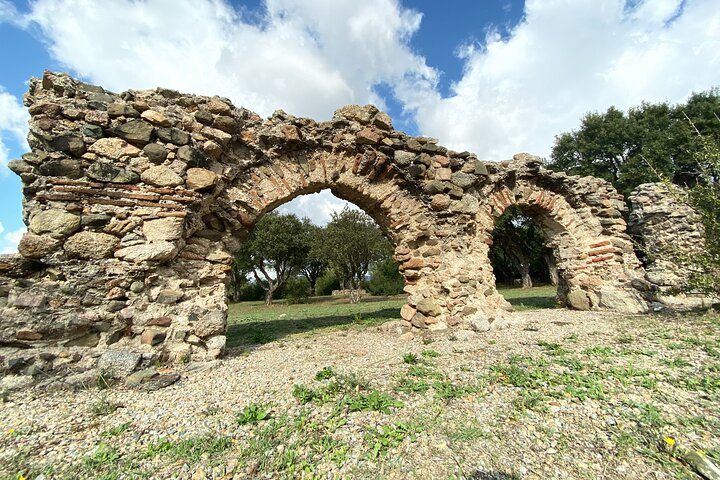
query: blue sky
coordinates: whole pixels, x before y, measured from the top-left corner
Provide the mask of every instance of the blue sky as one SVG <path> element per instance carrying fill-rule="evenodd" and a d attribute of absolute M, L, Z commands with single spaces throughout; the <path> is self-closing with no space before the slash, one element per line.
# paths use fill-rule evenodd
<path fill-rule="evenodd" d="M 146 0 L 0 0 L 0 252 L 13 251 L 22 231 L 20 181 L 5 165 L 9 159 L 20 157 L 27 147 L 24 143 L 26 114 L 20 102 L 28 77 L 41 75 L 43 69 L 62 70 L 115 91 L 163 86 L 198 94 L 220 94 L 265 116 L 279 107 L 293 114 L 326 120 L 337 107 L 350 103 L 374 103 L 389 112 L 397 128 L 416 134 L 435 136 L 452 149 L 476 151 L 482 159 L 501 160 L 523 150 L 547 157 L 555 135 L 576 127 L 582 114 L 614 105 L 622 109 L 646 101 L 682 102 L 690 93 L 717 86 L 720 79 L 720 8 L 716 0 L 460 0 L 445 2 L 434 0 Z M 343 205 L 328 194 L 314 199 L 300 198 L 287 207 L 320 223 Z"/>

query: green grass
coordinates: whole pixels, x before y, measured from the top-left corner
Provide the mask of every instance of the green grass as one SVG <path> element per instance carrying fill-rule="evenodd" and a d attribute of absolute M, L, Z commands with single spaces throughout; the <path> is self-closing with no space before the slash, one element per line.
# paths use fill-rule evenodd
<path fill-rule="evenodd" d="M 547 286 L 540 286 L 527 289 L 519 288 L 498 288 L 498 292 L 512 305 L 516 311 L 520 311 L 558 308 L 556 297 L 556 287 L 549 285 Z"/>
<path fill-rule="evenodd" d="M 236 423 L 239 425 L 254 424 L 269 418 L 270 414 L 270 409 L 268 405 L 264 405 L 253 403 L 243 408 L 243 410 L 236 415 Z"/>
<path fill-rule="evenodd" d="M 228 318 L 227 343 L 229 347 L 243 345 L 262 344 L 311 331 L 316 332 L 334 329 L 343 329 L 360 328 L 378 325 L 393 319 L 399 319 L 399 309 L 405 302 L 405 296 L 395 297 L 370 297 L 357 304 L 350 304 L 346 298 L 320 297 L 310 298 L 311 303 L 291 305 L 278 304 L 268 307 L 260 302 L 245 302 L 237 303 L 229 305 Z"/>
<path fill-rule="evenodd" d="M 220 454 L 231 447 L 232 443 L 230 437 L 203 436 L 201 437 L 192 437 L 177 441 L 171 441 L 164 438 L 150 444 L 146 447 L 143 457 L 150 459 L 159 456 L 163 456 L 172 460 L 182 460 L 190 464 L 194 464 L 200 461 L 201 457 L 205 455 L 211 456 Z"/>
<path fill-rule="evenodd" d="M 264 344 L 292 336 L 315 333 L 337 329 L 365 328 L 379 325 L 387 321 L 399 319 L 399 312 L 406 299 L 404 295 L 390 297 L 367 297 L 357 304 L 350 304 L 348 299 L 327 296 L 310 298 L 307 304 L 287 305 L 283 302 L 279 302 L 270 307 L 265 306 L 263 302 L 241 302 L 229 305 L 227 340 L 228 347 Z M 513 288 L 498 289 L 499 291 L 518 311 L 557 307 L 555 296 L 556 290 L 551 286 L 542 286 L 529 289 Z"/>

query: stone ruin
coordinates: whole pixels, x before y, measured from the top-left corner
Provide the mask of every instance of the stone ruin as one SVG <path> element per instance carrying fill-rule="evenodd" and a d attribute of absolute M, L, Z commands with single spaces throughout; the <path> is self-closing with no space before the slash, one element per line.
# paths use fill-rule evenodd
<path fill-rule="evenodd" d="M 518 205 L 543 227 L 559 273 L 558 300 L 579 310 L 604 309 L 628 313 L 647 312 L 654 291 L 635 253 L 626 229 L 624 200 L 607 181 L 546 170 L 539 158 L 522 153 L 505 162 L 483 162 L 470 152 L 452 152 L 428 137 L 413 137 L 393 129 L 389 116 L 372 106 L 341 107 L 329 121 L 319 122 L 277 111 L 268 120 L 223 98 L 188 95 L 167 89 L 113 93 L 59 73 L 46 72 L 41 79 L 31 79 L 24 101 L 31 115 L 29 141 L 32 151 L 8 165 L 23 180 L 23 216 L 28 228 L 19 245 L 19 255 L 0 258 L 0 353 L 5 371 L 21 372 L 30 365 L 43 370 L 74 362 L 88 367 L 126 352 L 134 352 L 122 367 L 128 374 L 142 362 L 205 360 L 220 357 L 226 345 L 227 287 L 233 254 L 261 216 L 297 196 L 326 190 L 359 206 L 380 225 L 393 245 L 409 297 L 401 312 L 403 328 L 440 330 L 465 328 L 482 331 L 506 325 L 510 306 L 497 291 L 488 253 L 495 221 L 510 205 Z"/>

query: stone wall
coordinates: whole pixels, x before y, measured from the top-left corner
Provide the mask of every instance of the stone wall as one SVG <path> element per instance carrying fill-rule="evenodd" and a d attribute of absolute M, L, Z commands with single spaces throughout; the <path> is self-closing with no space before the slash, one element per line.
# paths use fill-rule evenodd
<path fill-rule="evenodd" d="M 371 106 L 348 106 L 337 110 L 330 121 L 318 122 L 277 111 L 267 120 L 222 98 L 187 95 L 165 89 L 114 93 L 49 71 L 40 79 L 32 79 L 24 100 L 31 114 L 29 141 L 32 151 L 8 166 L 23 179 L 24 219 L 29 229 L 19 244 L 20 255 L 0 261 L 0 341 L 6 369 L 22 369 L 36 362 L 46 369 L 73 359 L 91 363 L 103 352 L 131 351 L 140 353 L 135 364 L 165 358 L 177 361 L 212 359 L 221 355 L 225 346 L 227 281 L 233 254 L 261 216 L 297 196 L 328 188 L 337 196 L 355 203 L 375 219 L 393 244 L 409 297 L 401 312 L 405 328 L 470 328 L 483 331 L 503 324 L 509 306 L 496 291 L 488 254 L 495 219 L 510 205 L 517 204 L 544 225 L 561 277 L 560 296 L 573 308 L 641 312 L 648 308 L 633 285 L 643 275 L 625 230 L 623 200 L 606 181 L 546 171 L 538 158 L 522 153 L 503 163 L 479 161 L 473 153 L 450 151 L 431 138 L 412 137 L 393 129 L 389 116 Z"/>
<path fill-rule="evenodd" d="M 647 280 L 653 293 L 651 300 L 656 303 L 655 308 L 669 307 L 674 309 L 697 308 L 706 308 L 718 300 L 702 295 L 689 295 L 681 292 L 687 289 L 691 271 L 688 261 L 695 253 L 703 251 L 705 247 L 704 232 L 700 217 L 687 202 L 686 194 L 682 189 L 662 183 L 646 183 L 638 186 L 629 197 L 632 206 L 627 229 L 637 242 L 637 247 L 643 261 Z"/>

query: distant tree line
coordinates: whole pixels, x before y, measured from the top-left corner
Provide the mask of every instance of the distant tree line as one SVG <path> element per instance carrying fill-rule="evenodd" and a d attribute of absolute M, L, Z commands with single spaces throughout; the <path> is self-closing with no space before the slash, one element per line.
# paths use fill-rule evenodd
<path fill-rule="evenodd" d="M 578 175 L 591 175 L 608 180 L 626 197 L 638 184 L 659 181 L 661 177 L 681 186 L 692 187 L 700 183 L 718 183 L 718 172 L 707 171 L 701 159 L 705 148 L 699 137 L 716 144 L 720 143 L 720 125 L 717 117 L 720 112 L 720 90 L 716 88 L 700 93 L 693 93 L 685 103 L 674 105 L 666 103 L 643 103 L 624 112 L 611 106 L 605 113 L 591 112 L 584 115 L 579 130 L 560 134 L 556 137 L 548 168 Z"/>
<path fill-rule="evenodd" d="M 231 301 L 264 299 L 269 306 L 275 298 L 284 298 L 291 302 L 297 302 L 313 295 L 329 295 L 333 290 L 344 289 L 349 291 L 351 302 L 359 302 L 361 288 L 377 295 L 392 295 L 402 293 L 404 281 L 392 256 L 392 247 L 373 220 L 363 212 L 346 208 L 341 212 L 333 214 L 330 222 L 324 228 L 313 224 L 306 218 L 301 220 L 294 214 L 269 213 L 258 222 L 249 238 L 244 241 L 234 260 L 230 293 Z"/>

